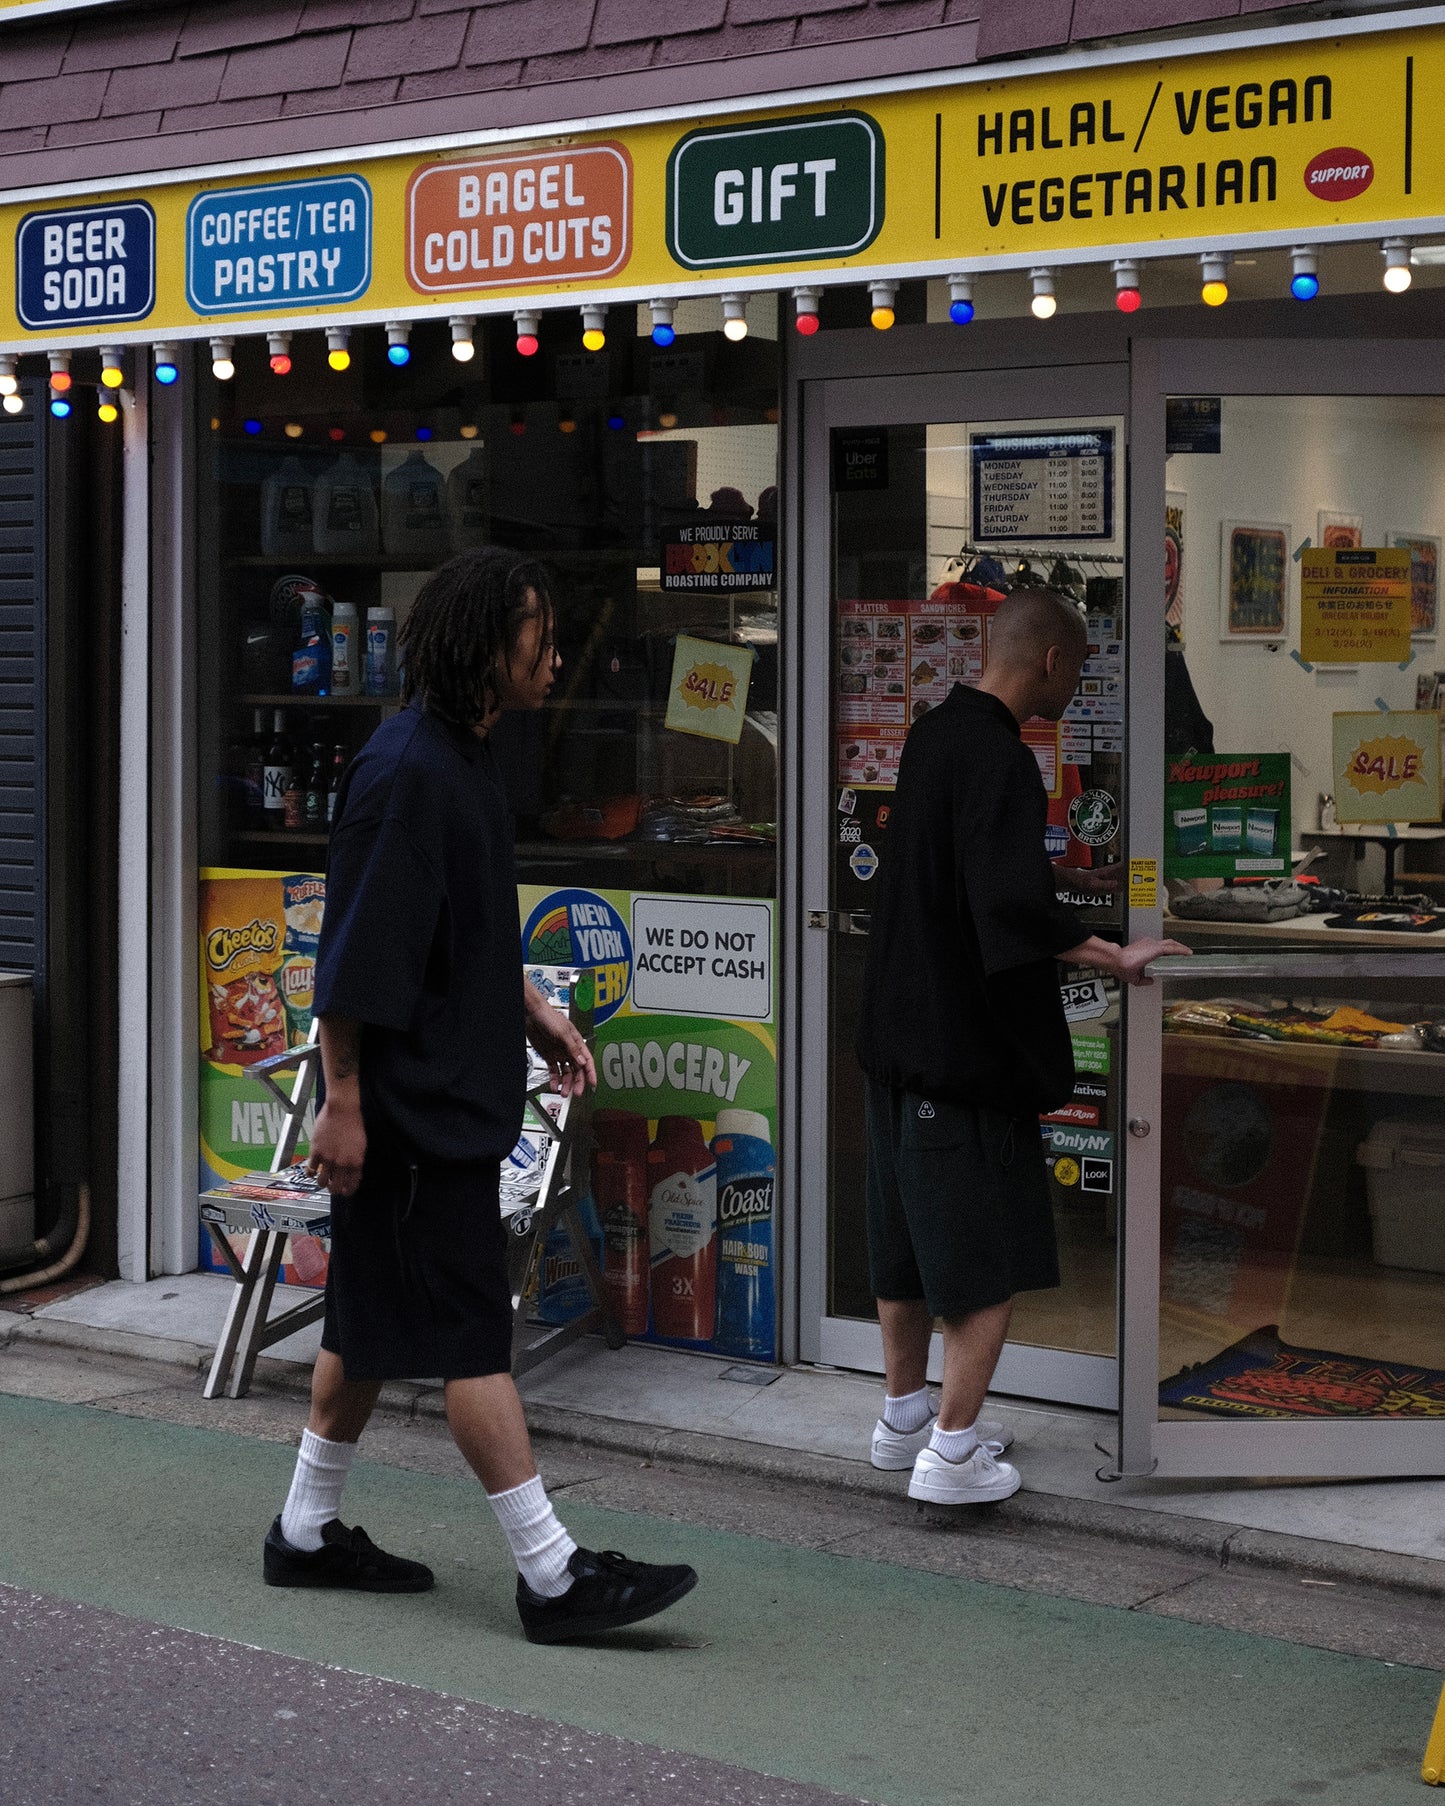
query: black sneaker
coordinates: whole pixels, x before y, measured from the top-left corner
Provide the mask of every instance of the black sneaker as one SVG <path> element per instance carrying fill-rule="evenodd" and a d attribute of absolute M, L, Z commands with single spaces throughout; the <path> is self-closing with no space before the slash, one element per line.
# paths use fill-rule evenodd
<path fill-rule="evenodd" d="M 430 1589 L 434 1583 L 432 1571 L 420 1563 L 386 1553 L 374 1545 L 361 1527 L 348 1528 L 335 1518 L 322 1527 L 323 1546 L 313 1553 L 296 1549 L 284 1540 L 279 1515 L 265 1536 L 263 1575 L 267 1585 L 283 1587 L 335 1588 L 384 1593 L 414 1593 Z"/>
<path fill-rule="evenodd" d="M 586 1638 L 609 1630 L 637 1623 L 658 1613 L 684 1597 L 697 1584 L 697 1573 L 687 1565 L 661 1565 L 635 1562 L 614 1551 L 598 1553 L 578 1547 L 569 1560 L 568 1569 L 575 1579 L 566 1593 L 553 1599 L 537 1595 L 519 1575 L 516 1602 L 526 1637 L 534 1643 L 553 1643 Z"/>

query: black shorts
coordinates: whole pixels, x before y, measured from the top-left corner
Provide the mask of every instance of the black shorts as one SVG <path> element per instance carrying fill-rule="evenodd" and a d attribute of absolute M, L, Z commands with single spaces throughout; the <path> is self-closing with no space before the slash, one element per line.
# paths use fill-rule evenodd
<path fill-rule="evenodd" d="M 500 1214 L 498 1161 L 457 1167 L 414 1165 L 396 1154 L 382 1154 L 374 1145 L 369 1148 L 361 1184 L 351 1198 L 333 1198 L 331 1255 L 326 1290 L 322 1347 L 341 1357 L 346 1380 L 458 1379 L 510 1372 L 512 1345 L 512 1303 L 507 1268 L 507 1233 Z"/>
<path fill-rule="evenodd" d="M 874 1296 L 888 1300 L 924 1299 L 934 1316 L 950 1319 L 1003 1303 L 1020 1291 L 1057 1287 L 1059 1280 L 1057 1246 L 1049 1183 L 1037 1116 L 1012 1116 L 989 1107 L 932 1100 L 867 1079 L 865 1093 L 867 1144 L 867 1223 L 870 1275 Z"/>

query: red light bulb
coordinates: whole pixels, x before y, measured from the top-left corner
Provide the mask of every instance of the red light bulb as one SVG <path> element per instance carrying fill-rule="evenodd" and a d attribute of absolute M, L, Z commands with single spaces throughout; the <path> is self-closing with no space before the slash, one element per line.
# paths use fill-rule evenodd
<path fill-rule="evenodd" d="M 290 374 L 292 369 L 292 359 L 288 353 L 277 353 L 270 356 L 269 364 L 271 371 L 278 376 L 284 376 Z"/>
<path fill-rule="evenodd" d="M 56 370 L 51 373 L 49 380 L 49 385 L 56 394 L 63 394 L 70 390 L 72 383 L 72 378 L 68 370 Z"/>
<path fill-rule="evenodd" d="M 519 355 L 526 357 L 532 357 L 538 352 L 539 342 L 536 336 L 524 333 L 517 336 L 516 341 L 516 349 Z"/>
<path fill-rule="evenodd" d="M 1119 310 L 1126 313 L 1133 313 L 1141 307 L 1142 299 L 1140 291 L 1135 288 L 1128 287 L 1119 289 L 1116 293 L 1116 305 Z"/>
<path fill-rule="evenodd" d="M 328 430 L 328 435 L 331 440 L 338 443 L 344 441 L 345 437 L 345 429 L 338 426 L 334 426 Z"/>
<path fill-rule="evenodd" d="M 795 326 L 798 333 L 804 336 L 813 336 L 819 331 L 820 323 L 819 316 L 815 313 L 797 313 L 795 320 Z"/>

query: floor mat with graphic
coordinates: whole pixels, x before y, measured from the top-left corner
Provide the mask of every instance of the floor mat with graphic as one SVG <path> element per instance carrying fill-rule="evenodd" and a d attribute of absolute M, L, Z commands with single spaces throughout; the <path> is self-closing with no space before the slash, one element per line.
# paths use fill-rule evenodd
<path fill-rule="evenodd" d="M 1352 1417 L 1364 1415 L 1380 1418 L 1445 1418 L 1445 1371 L 1290 1345 L 1282 1341 L 1275 1325 L 1251 1333 L 1210 1360 L 1186 1368 L 1160 1384 L 1159 1405 L 1245 1418 Z"/>

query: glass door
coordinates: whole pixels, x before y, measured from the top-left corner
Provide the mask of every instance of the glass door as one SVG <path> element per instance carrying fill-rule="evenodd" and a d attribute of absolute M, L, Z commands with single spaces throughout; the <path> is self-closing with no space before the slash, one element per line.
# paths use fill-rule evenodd
<path fill-rule="evenodd" d="M 1096 933 L 1119 935 L 1123 922 L 1126 373 L 1119 365 L 929 378 L 814 382 L 805 389 L 805 689 L 802 1046 L 818 1054 L 803 1061 L 803 1238 L 817 1251 L 801 1323 L 804 1358 L 881 1371 L 881 1345 L 865 1259 L 862 1082 L 853 1047 L 873 892 L 889 856 L 887 824 L 902 745 L 912 723 L 986 668 L 991 615 L 1012 586 L 1043 581 L 1070 592 L 1087 611 L 1091 646 L 1080 694 L 1063 723 L 1024 725 L 1051 796 L 1047 844 L 1059 885 Z M 1056 1291 L 1020 1295 L 997 1384 L 1002 1391 L 1057 1401 L 1116 1407 L 1121 1043 L 1120 1001 L 1112 984 L 1060 970 L 1076 1046 L 1077 1092 L 1065 1107 L 1040 1125 L 1051 1167 L 1064 1284 Z"/>
<path fill-rule="evenodd" d="M 1135 927 L 1184 940 L 1194 957 L 1166 960 L 1129 1013 L 1122 1471 L 1138 1474 L 1350 1477 L 1445 1473 L 1445 836 L 1440 785 L 1439 558 L 1445 497 L 1445 404 L 1437 357 L 1407 346 L 1352 342 L 1348 360 L 1326 344 L 1145 346 L 1134 362 L 1134 680 L 1139 701 L 1131 725 L 1132 852 L 1159 862 L 1158 910 L 1142 910 Z M 1161 524 L 1169 558 L 1160 561 L 1146 520 Z"/>

